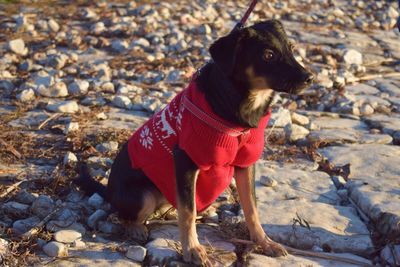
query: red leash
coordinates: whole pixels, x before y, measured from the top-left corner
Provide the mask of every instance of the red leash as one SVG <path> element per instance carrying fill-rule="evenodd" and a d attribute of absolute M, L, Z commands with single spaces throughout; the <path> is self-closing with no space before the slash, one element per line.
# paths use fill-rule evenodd
<path fill-rule="evenodd" d="M 252 1 L 249 6 L 246 12 L 240 21 L 240 22 L 237 23 L 232 31 L 238 30 L 239 29 L 243 27 L 247 20 L 250 15 L 254 9 L 258 1 L 259 0 L 252 0 Z"/>

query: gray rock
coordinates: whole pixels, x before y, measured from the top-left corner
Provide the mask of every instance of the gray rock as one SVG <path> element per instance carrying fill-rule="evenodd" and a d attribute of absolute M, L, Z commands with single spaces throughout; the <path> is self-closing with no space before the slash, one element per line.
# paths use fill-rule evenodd
<path fill-rule="evenodd" d="M 89 82 L 85 80 L 75 80 L 75 81 L 71 83 L 68 87 L 68 90 L 69 94 L 74 95 L 83 95 L 87 93 L 89 88 Z"/>
<path fill-rule="evenodd" d="M 99 194 L 95 193 L 88 199 L 88 204 L 92 206 L 93 207 L 98 208 L 103 204 L 104 200 Z"/>
<path fill-rule="evenodd" d="M 37 216 L 33 216 L 26 219 L 18 220 L 13 223 L 13 231 L 14 231 L 19 234 L 22 234 L 28 231 L 35 226 L 40 222 L 40 220 Z"/>
<path fill-rule="evenodd" d="M 374 113 L 374 108 L 369 104 L 365 104 L 361 106 L 360 111 L 361 114 L 366 116 L 371 115 Z"/>
<path fill-rule="evenodd" d="M 125 40 L 113 40 L 111 44 L 111 49 L 115 52 L 120 53 L 124 52 L 128 49 L 129 45 Z"/>
<path fill-rule="evenodd" d="M 279 109 L 277 112 L 273 112 L 269 121 L 268 125 L 272 127 L 278 127 L 282 128 L 286 126 L 287 125 L 292 123 L 290 111 L 288 109 L 280 108 Z"/>
<path fill-rule="evenodd" d="M 268 187 L 274 187 L 278 185 L 278 182 L 276 180 L 269 176 L 261 176 L 260 181 L 261 184 Z"/>
<path fill-rule="evenodd" d="M 73 230 L 60 230 L 54 233 L 54 237 L 55 241 L 67 244 L 73 243 L 73 242 L 82 237 L 82 235 L 80 232 Z"/>
<path fill-rule="evenodd" d="M 43 250 L 48 256 L 53 257 L 64 257 L 68 256 L 68 251 L 67 247 L 63 244 L 58 242 L 52 241 L 43 246 Z"/>
<path fill-rule="evenodd" d="M 327 117 L 323 116 L 325 117 L 318 117 L 314 119 L 313 118 L 313 123 L 318 127 L 321 129 L 345 129 L 364 130 L 368 130 L 368 126 L 363 122 L 358 120 L 347 119 L 341 118 L 333 118 Z"/>
<path fill-rule="evenodd" d="M 114 106 L 121 108 L 130 109 L 132 108 L 132 103 L 130 99 L 126 96 L 120 95 L 118 95 L 114 97 L 112 102 Z"/>
<path fill-rule="evenodd" d="M 109 158 L 99 157 L 90 157 L 89 159 L 88 157 L 87 163 L 90 168 L 98 169 L 99 168 L 104 168 L 106 169 L 111 168 L 113 161 L 113 160 Z"/>
<path fill-rule="evenodd" d="M 41 95 L 41 96 L 58 98 L 59 97 L 64 97 L 68 96 L 68 92 L 67 87 L 64 82 L 57 82 L 49 87 L 41 86 L 40 85 L 37 89 L 37 93 Z"/>
<path fill-rule="evenodd" d="M 79 130 L 79 123 L 77 122 L 68 122 L 64 131 L 64 134 L 68 134 L 67 135 L 71 133 L 75 132 Z"/>
<path fill-rule="evenodd" d="M 141 246 L 130 246 L 125 254 L 127 258 L 131 259 L 138 262 L 142 262 L 145 259 L 147 251 L 146 248 L 145 248 Z"/>
<path fill-rule="evenodd" d="M 83 237 L 86 232 L 86 229 L 82 224 L 75 222 L 70 223 L 76 219 L 74 218 L 71 219 L 63 220 L 59 221 L 55 220 L 52 220 L 46 224 L 46 230 L 52 232 L 56 232 L 62 230 L 73 230 L 80 233 Z"/>
<path fill-rule="evenodd" d="M 105 219 L 107 215 L 107 214 L 104 210 L 98 209 L 91 215 L 90 216 L 87 220 L 87 222 L 88 226 L 92 228 L 92 229 L 96 229 L 97 225 L 97 223 L 101 220 Z"/>
<path fill-rule="evenodd" d="M 371 266 L 371 262 L 366 259 L 352 254 L 346 253 L 322 253 L 328 256 L 336 256 L 342 258 L 346 258 L 350 260 L 358 261 L 360 264 L 353 264 L 341 262 L 333 261 L 335 260 L 320 259 L 316 257 L 314 258 L 310 258 L 299 256 L 293 255 L 289 255 L 285 257 L 279 257 L 275 258 L 269 257 L 259 254 L 251 253 L 247 259 L 247 266 L 256 267 L 264 267 L 268 266 L 273 267 L 296 267 L 301 266 L 324 267 L 334 267 L 338 266 L 338 264 L 342 267 L 353 267 L 365 265 L 366 266 Z"/>
<path fill-rule="evenodd" d="M 9 253 L 9 249 L 8 248 L 9 242 L 4 239 L 0 238 L 0 262 L 4 261 L 3 260 L 3 256 L 4 257 Z"/>
<path fill-rule="evenodd" d="M 58 69 L 58 70 L 64 68 L 68 60 L 68 56 L 63 54 L 57 54 L 49 56 L 47 60 L 47 64 L 53 68 Z"/>
<path fill-rule="evenodd" d="M 66 113 L 75 113 L 79 111 L 79 106 L 76 101 L 70 100 L 66 100 L 68 101 L 62 101 L 54 103 L 49 103 L 46 107 L 46 109 L 53 112 Z"/>
<path fill-rule="evenodd" d="M 350 65 L 353 64 L 362 65 L 363 63 L 363 58 L 362 54 L 358 51 L 353 49 L 347 49 L 349 50 L 345 50 L 343 56 L 343 60 L 346 64 Z"/>
<path fill-rule="evenodd" d="M 54 202 L 49 196 L 45 195 L 40 195 L 33 203 L 31 207 L 31 212 L 36 215 L 40 218 L 42 219 L 52 212 L 55 207 L 55 203 Z"/>
<path fill-rule="evenodd" d="M 28 48 L 25 47 L 25 44 L 23 40 L 21 39 L 15 39 L 8 42 L 8 46 L 9 50 L 18 55 L 24 56 L 28 54 Z"/>
<path fill-rule="evenodd" d="M 310 133 L 309 130 L 301 126 L 294 124 L 287 124 L 284 129 L 285 129 L 285 132 L 286 138 L 292 142 L 294 142 L 300 140 L 304 138 Z"/>
<path fill-rule="evenodd" d="M 345 88 L 346 92 L 347 92 L 354 95 L 364 94 L 371 95 L 375 95 L 379 93 L 380 91 L 376 88 L 372 86 L 365 84 L 358 84 L 354 85 L 347 85 Z"/>
<path fill-rule="evenodd" d="M 30 205 L 31 204 L 36 200 L 37 196 L 37 195 L 31 193 L 24 189 L 23 189 L 19 191 L 15 197 L 16 200 L 21 203 Z"/>
<path fill-rule="evenodd" d="M 169 262 L 173 260 L 177 260 L 179 257 L 179 255 L 175 248 L 174 248 L 170 246 L 171 242 L 169 240 L 161 238 L 157 238 L 146 244 L 147 254 L 149 258 L 149 263 L 153 265 L 163 264 L 167 264 Z"/>
<path fill-rule="evenodd" d="M 303 126 L 305 126 L 309 124 L 310 120 L 306 116 L 293 112 L 291 115 L 291 119 L 293 123 Z"/>
<path fill-rule="evenodd" d="M 113 223 L 108 221 L 101 221 L 99 222 L 98 223 L 98 230 L 102 232 L 102 233 L 109 234 L 116 234 L 120 233 L 124 230 L 122 226 L 118 224 Z"/>
<path fill-rule="evenodd" d="M 387 245 L 381 250 L 380 255 L 381 259 L 385 262 L 384 263 L 388 264 L 391 266 L 398 266 L 400 263 L 396 261 L 398 260 L 396 259 L 400 259 L 400 245 Z"/>
<path fill-rule="evenodd" d="M 75 154 L 71 152 L 67 152 L 64 157 L 63 162 L 64 165 L 70 165 L 78 162 L 78 160 Z"/>
<path fill-rule="evenodd" d="M 4 203 L 2 207 L 5 212 L 13 216 L 18 217 L 22 217 L 28 215 L 29 211 L 29 205 L 24 204 L 13 201 L 9 201 L 9 202 Z"/>
<path fill-rule="evenodd" d="M 96 150 L 100 152 L 101 153 L 105 153 L 114 152 L 118 150 L 118 142 L 112 141 L 109 142 L 96 145 Z"/>
<path fill-rule="evenodd" d="M 24 90 L 16 96 L 17 99 L 22 102 L 27 102 L 32 101 L 35 97 L 35 93 L 33 89 L 26 89 Z"/>
<path fill-rule="evenodd" d="M 54 84 L 54 77 L 47 72 L 43 70 L 41 70 L 33 75 L 33 82 L 35 85 L 35 89 L 38 90 L 38 88 L 42 87 L 47 88 Z"/>

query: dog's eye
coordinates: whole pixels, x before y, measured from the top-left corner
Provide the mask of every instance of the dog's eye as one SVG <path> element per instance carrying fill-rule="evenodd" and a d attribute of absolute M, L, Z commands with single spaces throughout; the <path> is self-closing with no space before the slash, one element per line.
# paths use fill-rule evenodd
<path fill-rule="evenodd" d="M 264 60 L 268 61 L 272 59 L 274 56 L 274 54 L 272 50 L 267 49 L 267 51 L 266 49 L 263 56 L 264 58 Z"/>
<path fill-rule="evenodd" d="M 296 44 L 290 43 L 289 46 L 290 50 L 293 52 L 296 46 L 294 45 Z"/>

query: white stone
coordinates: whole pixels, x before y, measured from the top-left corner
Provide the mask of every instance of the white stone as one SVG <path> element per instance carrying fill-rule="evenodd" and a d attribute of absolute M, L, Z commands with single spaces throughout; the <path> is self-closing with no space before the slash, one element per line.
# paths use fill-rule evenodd
<path fill-rule="evenodd" d="M 47 109 L 50 111 L 64 113 L 75 113 L 79 111 L 79 106 L 76 102 L 72 100 L 67 100 L 69 101 L 62 101 L 54 103 L 49 103 L 46 108 Z"/>
<path fill-rule="evenodd" d="M 343 58 L 344 62 L 349 65 L 354 64 L 362 65 L 363 63 L 363 58 L 362 54 L 358 51 L 353 49 L 346 49 L 348 50 L 344 51 Z"/>
<path fill-rule="evenodd" d="M 79 130 L 79 123 L 77 122 L 69 122 L 66 127 L 64 131 L 64 134 L 71 134 L 69 133 L 75 132 Z"/>
<path fill-rule="evenodd" d="M 130 109 L 131 109 L 132 105 L 132 103 L 130 99 L 126 96 L 120 95 L 116 95 L 118 96 L 115 96 L 112 102 L 114 106 L 121 108 Z"/>
<path fill-rule="evenodd" d="M 25 46 L 25 44 L 23 40 L 21 39 L 15 39 L 8 42 L 8 47 L 13 53 L 24 56 L 27 55 L 28 51 L 28 50 Z"/>
<path fill-rule="evenodd" d="M 145 257 L 147 252 L 146 248 L 145 248 L 141 246 L 130 246 L 127 251 L 126 253 L 126 257 L 133 260 L 138 262 L 142 262 L 143 261 Z"/>
<path fill-rule="evenodd" d="M 290 111 L 288 109 L 280 108 L 279 108 L 277 112 L 273 112 L 271 116 L 271 118 L 268 125 L 272 127 L 277 127 L 282 128 L 286 126 L 287 125 L 292 123 Z"/>
<path fill-rule="evenodd" d="M 96 208 L 98 208 L 102 205 L 104 201 L 103 196 L 102 198 L 99 194 L 95 193 L 88 199 L 88 204 Z"/>
<path fill-rule="evenodd" d="M 66 84 L 63 82 L 58 82 L 53 85 L 49 87 L 41 86 L 40 85 L 37 89 L 37 92 L 41 95 L 47 97 L 63 97 L 68 96 L 68 92 Z"/>
<path fill-rule="evenodd" d="M 55 241 L 52 241 L 43 246 L 43 250 L 48 256 L 53 257 L 64 257 L 68 256 L 68 251 L 67 247 L 63 244 Z"/>
<path fill-rule="evenodd" d="M 363 104 L 365 105 L 361 106 L 360 111 L 361 114 L 366 116 L 371 115 L 374 113 L 374 108 L 369 104 Z"/>
<path fill-rule="evenodd" d="M 79 240 L 75 240 L 72 244 L 72 247 L 79 248 L 85 248 L 86 246 L 85 241 L 84 243 L 81 239 L 77 239 Z"/>
<path fill-rule="evenodd" d="M 126 51 L 129 46 L 129 44 L 124 40 L 113 40 L 111 44 L 111 49 L 115 52 L 121 53 L 122 52 Z"/>
<path fill-rule="evenodd" d="M 292 122 L 299 125 L 304 126 L 306 126 L 310 122 L 309 118 L 303 115 L 293 112 L 291 115 Z"/>
<path fill-rule="evenodd" d="M 67 244 L 73 243 L 73 242 L 82 237 L 82 235 L 80 232 L 73 230 L 58 230 L 54 235 L 54 239 L 59 242 Z"/>
<path fill-rule="evenodd" d="M 19 94 L 15 97 L 20 101 L 23 102 L 27 102 L 31 101 L 35 98 L 35 94 L 34 90 L 29 88 L 24 90 Z"/>
<path fill-rule="evenodd" d="M 60 27 L 58 23 L 53 19 L 49 19 L 48 24 L 49 28 L 54 32 L 58 32 L 60 29 Z"/>
<path fill-rule="evenodd" d="M 72 95 L 82 95 L 87 93 L 89 88 L 89 82 L 85 80 L 75 80 L 75 81 L 71 83 L 68 87 L 68 92 Z"/>
<path fill-rule="evenodd" d="M 118 150 L 118 142 L 112 141 L 109 142 L 96 145 L 96 150 L 102 153 L 114 152 L 114 151 Z"/>
<path fill-rule="evenodd" d="M 264 176 L 266 175 L 262 176 L 261 175 L 260 182 L 261 184 L 268 187 L 274 187 L 278 185 L 278 182 L 276 180 L 269 176 Z"/>
<path fill-rule="evenodd" d="M 297 141 L 306 137 L 310 132 L 309 130 L 301 126 L 294 124 L 289 124 L 283 129 L 285 129 L 285 133 L 287 138 L 292 142 L 293 142 Z"/>
<path fill-rule="evenodd" d="M 64 165 L 68 165 L 78 162 L 78 160 L 75 154 L 71 152 L 67 152 L 64 157 L 63 162 Z"/>

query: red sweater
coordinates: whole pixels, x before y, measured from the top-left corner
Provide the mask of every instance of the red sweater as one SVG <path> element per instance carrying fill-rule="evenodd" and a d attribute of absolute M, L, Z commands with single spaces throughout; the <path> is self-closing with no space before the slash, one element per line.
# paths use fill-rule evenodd
<path fill-rule="evenodd" d="M 229 185 L 233 176 L 234 166 L 245 167 L 250 166 L 258 160 L 264 147 L 264 132 L 270 116 L 270 112 L 262 118 L 257 128 L 246 129 L 232 125 L 213 113 L 202 92 L 198 90 L 195 82 L 191 82 L 187 88 L 180 93 L 163 109 L 155 114 L 131 136 L 128 142 L 128 150 L 133 168 L 139 168 L 149 177 L 172 205 L 176 208 L 176 188 L 172 150 L 176 144 L 187 153 L 200 170 L 196 186 L 196 208 L 198 212 L 207 208 Z"/>

